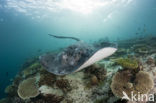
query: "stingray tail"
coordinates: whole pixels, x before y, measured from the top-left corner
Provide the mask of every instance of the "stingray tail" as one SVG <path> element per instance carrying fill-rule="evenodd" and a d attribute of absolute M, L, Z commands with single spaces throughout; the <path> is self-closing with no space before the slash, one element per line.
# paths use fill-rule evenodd
<path fill-rule="evenodd" d="M 51 34 L 47 34 L 50 36 L 61 39 L 72 39 L 78 41 L 80 41 L 80 39 L 75 37 L 69 37 L 63 36 L 59 36 Z"/>

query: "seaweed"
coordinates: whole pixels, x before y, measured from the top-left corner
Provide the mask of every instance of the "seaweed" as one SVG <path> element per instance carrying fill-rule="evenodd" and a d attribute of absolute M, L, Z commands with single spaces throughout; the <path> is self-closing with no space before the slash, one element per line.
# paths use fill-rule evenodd
<path fill-rule="evenodd" d="M 132 70 L 138 69 L 139 66 L 138 61 L 137 59 L 133 58 L 120 58 L 115 60 L 116 64 L 120 65 L 125 69 L 134 69 Z"/>

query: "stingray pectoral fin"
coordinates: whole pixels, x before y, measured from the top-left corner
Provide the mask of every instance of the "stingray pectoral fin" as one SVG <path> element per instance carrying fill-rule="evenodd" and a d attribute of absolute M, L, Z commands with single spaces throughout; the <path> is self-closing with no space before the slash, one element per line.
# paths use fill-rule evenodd
<path fill-rule="evenodd" d="M 105 47 L 107 48 L 103 48 L 94 53 L 87 61 L 78 68 L 75 72 L 79 71 L 95 63 L 96 62 L 101 60 L 107 57 L 112 55 L 113 54 L 117 51 L 117 48 L 109 47 Z"/>

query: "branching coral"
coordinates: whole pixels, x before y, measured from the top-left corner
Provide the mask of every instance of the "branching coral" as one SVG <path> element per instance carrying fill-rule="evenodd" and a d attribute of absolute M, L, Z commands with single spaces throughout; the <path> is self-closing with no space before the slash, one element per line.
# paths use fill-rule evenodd
<path fill-rule="evenodd" d="M 20 98 L 25 99 L 27 99 L 35 97 L 38 95 L 39 95 L 39 93 L 36 83 L 36 78 L 29 78 L 25 80 L 20 83 L 18 87 L 18 91 L 17 91 Z"/>
<path fill-rule="evenodd" d="M 148 93 L 150 89 L 151 90 L 152 89 L 154 84 L 152 79 L 149 74 L 149 73 L 142 71 L 139 72 L 135 74 L 133 74 L 129 71 L 128 70 L 124 71 L 118 72 L 113 76 L 111 87 L 113 94 L 117 96 L 118 97 L 123 97 L 123 90 L 130 98 L 131 96 L 132 91 L 135 94 L 139 93 L 138 92 L 142 94 Z"/>
<path fill-rule="evenodd" d="M 116 59 L 115 62 L 123 67 L 123 68 L 128 69 L 137 69 L 139 65 L 137 60 L 136 59 L 128 58 L 118 58 L 120 59 Z"/>

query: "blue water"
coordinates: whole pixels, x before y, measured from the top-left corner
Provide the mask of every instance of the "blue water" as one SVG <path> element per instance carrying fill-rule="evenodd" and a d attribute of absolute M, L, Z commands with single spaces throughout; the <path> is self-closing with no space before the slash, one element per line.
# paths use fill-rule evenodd
<path fill-rule="evenodd" d="M 106 6 L 109 8 L 104 8 L 102 7 L 97 10 L 94 10 L 92 13 L 86 14 L 79 12 L 66 9 L 61 10 L 57 11 L 49 11 L 48 8 L 43 9 L 35 8 L 36 9 L 28 8 L 25 4 L 30 5 L 29 0 L 22 5 L 23 10 L 27 10 L 27 12 L 21 11 L 16 7 L 20 5 L 15 5 L 18 0 L 12 0 L 12 2 L 9 0 L 0 0 L 0 77 L 1 75 L 0 82 L 0 98 L 5 96 L 4 92 L 4 88 L 9 84 L 11 79 L 18 73 L 21 68 L 22 64 L 28 59 L 41 54 L 47 51 L 55 50 L 66 46 L 71 44 L 76 41 L 70 40 L 59 40 L 48 36 L 49 33 L 57 35 L 70 36 L 78 37 L 88 43 L 93 42 L 102 38 L 108 38 L 112 41 L 115 41 L 119 39 L 125 39 L 135 37 L 140 37 L 150 35 L 156 35 L 156 0 L 128 0 L 132 2 L 126 5 L 122 5 L 125 3 L 118 4 L 118 6 Z M 14 4 L 14 7 L 10 6 L 11 3 Z M 124 1 L 125 0 L 120 0 L 117 2 Z M 20 0 L 25 1 L 27 0 Z M 39 0 L 37 1 L 43 1 Z"/>

